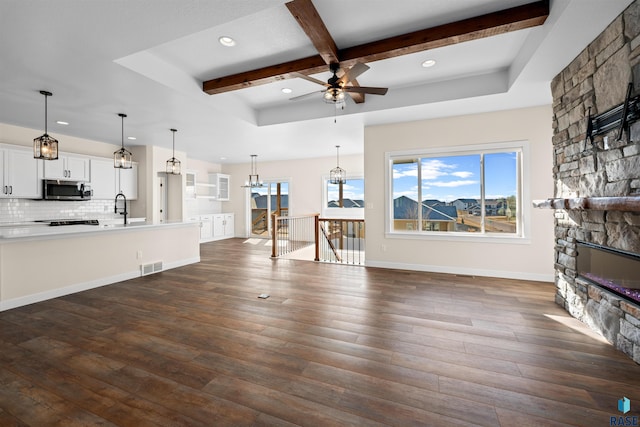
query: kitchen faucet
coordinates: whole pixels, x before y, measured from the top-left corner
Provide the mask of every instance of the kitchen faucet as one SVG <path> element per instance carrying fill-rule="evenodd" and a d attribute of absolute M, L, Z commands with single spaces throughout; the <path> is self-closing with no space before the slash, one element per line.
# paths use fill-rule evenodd
<path fill-rule="evenodd" d="M 119 214 L 124 215 L 124 226 L 128 225 L 127 224 L 127 205 L 126 196 L 121 192 L 116 195 L 115 200 L 114 213 L 121 213 Z M 117 203 L 119 198 L 122 198 L 124 201 L 124 206 L 122 211 L 118 212 L 118 207 Z"/>

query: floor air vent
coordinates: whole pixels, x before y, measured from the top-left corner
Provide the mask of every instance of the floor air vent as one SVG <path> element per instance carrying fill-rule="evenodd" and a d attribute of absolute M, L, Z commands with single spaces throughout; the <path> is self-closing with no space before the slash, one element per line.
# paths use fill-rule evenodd
<path fill-rule="evenodd" d="M 140 265 L 141 271 L 141 275 L 143 276 L 155 273 L 163 270 L 163 263 L 164 262 L 160 261 L 155 263 L 147 264 Z"/>

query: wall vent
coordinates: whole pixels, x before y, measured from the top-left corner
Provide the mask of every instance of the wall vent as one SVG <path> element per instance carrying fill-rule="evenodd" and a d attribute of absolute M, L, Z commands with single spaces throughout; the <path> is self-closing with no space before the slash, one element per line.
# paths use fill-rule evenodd
<path fill-rule="evenodd" d="M 141 271 L 141 275 L 143 276 L 155 273 L 163 270 L 163 261 L 153 263 L 149 264 L 144 264 L 140 265 Z"/>

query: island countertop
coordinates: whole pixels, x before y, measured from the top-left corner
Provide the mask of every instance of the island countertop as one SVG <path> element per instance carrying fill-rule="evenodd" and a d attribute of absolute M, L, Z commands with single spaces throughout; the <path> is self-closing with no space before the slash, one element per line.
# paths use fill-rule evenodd
<path fill-rule="evenodd" d="M 200 228 L 198 223 L 188 222 L 174 222 L 155 224 L 137 222 L 132 224 L 86 225 L 79 224 L 56 226 L 36 222 L 0 226 L 0 311 L 60 296 L 167 270 L 200 261 Z"/>
<path fill-rule="evenodd" d="M 51 226 L 46 223 L 36 222 L 32 222 L 5 224 L 0 224 L 0 243 L 5 243 L 16 241 L 50 239 L 62 238 L 87 234 L 118 232 L 141 230 L 147 230 L 155 228 L 198 227 L 197 223 L 190 222 L 174 221 L 156 224 L 144 222 L 133 222 L 125 226 L 123 223 L 115 223 L 112 221 L 96 225 L 77 225 Z"/>

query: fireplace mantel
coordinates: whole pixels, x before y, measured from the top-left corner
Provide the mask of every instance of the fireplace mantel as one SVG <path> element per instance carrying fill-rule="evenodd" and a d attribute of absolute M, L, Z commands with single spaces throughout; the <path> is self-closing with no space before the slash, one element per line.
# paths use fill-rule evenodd
<path fill-rule="evenodd" d="M 552 198 L 544 200 L 533 200 L 533 207 L 538 208 L 554 209 L 577 210 L 608 210 L 634 212 L 640 212 L 640 196 L 630 197 L 589 197 L 567 198 Z"/>

